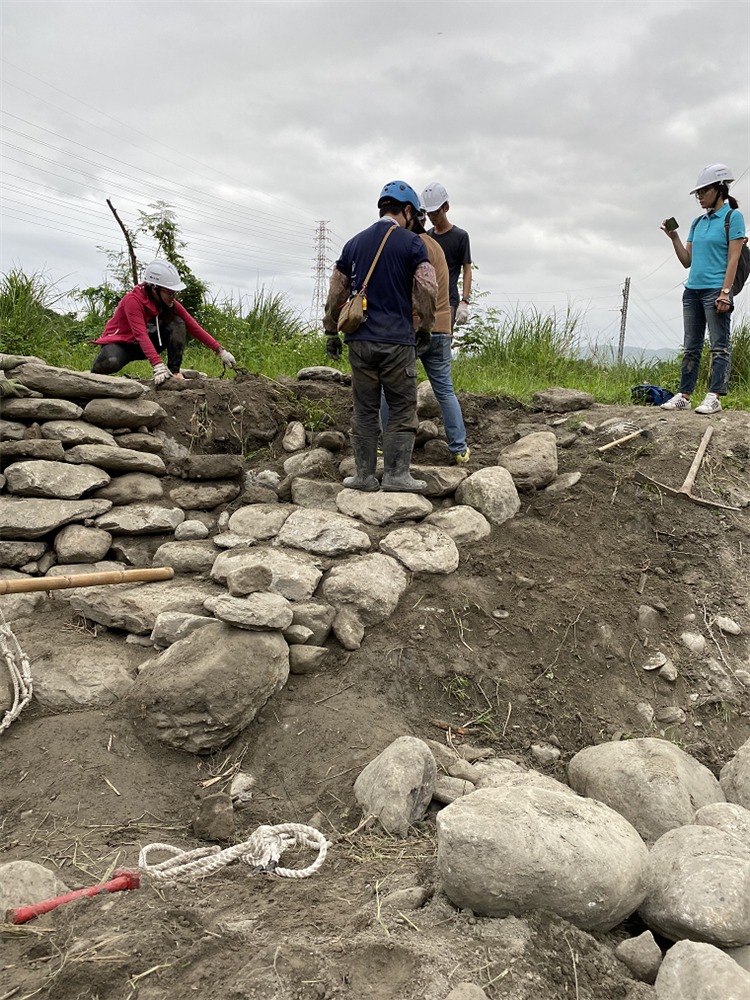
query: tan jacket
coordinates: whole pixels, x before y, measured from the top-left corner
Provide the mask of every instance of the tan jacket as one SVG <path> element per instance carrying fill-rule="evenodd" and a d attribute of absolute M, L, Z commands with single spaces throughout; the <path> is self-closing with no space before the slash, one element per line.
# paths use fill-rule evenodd
<path fill-rule="evenodd" d="M 449 272 L 444 252 L 437 242 L 425 233 L 419 235 L 425 244 L 429 260 L 435 271 L 438 286 L 437 303 L 434 325 L 431 332 L 450 336 L 452 332 L 451 313 L 449 298 Z M 415 329 L 419 329 L 419 319 L 415 312 L 413 318 Z"/>

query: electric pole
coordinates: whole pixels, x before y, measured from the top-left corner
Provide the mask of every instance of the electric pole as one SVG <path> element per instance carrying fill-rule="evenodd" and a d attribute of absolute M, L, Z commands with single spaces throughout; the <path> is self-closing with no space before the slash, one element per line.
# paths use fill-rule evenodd
<path fill-rule="evenodd" d="M 621 310 L 621 320 L 619 336 L 618 351 L 617 358 L 618 362 L 622 361 L 624 348 L 628 306 L 629 298 L 631 277 L 626 277 L 622 293 L 623 297 L 623 302 Z"/>
<path fill-rule="evenodd" d="M 329 245 L 330 241 L 328 236 L 326 227 L 329 220 L 320 220 L 315 233 L 315 251 L 314 278 L 315 282 L 311 310 L 311 320 L 316 323 L 321 322 L 324 314 L 327 297 L 329 272 L 332 262 L 328 256 Z"/>

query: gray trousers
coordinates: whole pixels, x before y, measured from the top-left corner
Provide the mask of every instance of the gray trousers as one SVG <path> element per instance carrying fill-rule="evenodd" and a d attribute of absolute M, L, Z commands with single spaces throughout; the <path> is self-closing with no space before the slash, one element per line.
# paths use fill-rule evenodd
<path fill-rule="evenodd" d="M 415 433 L 418 425 L 416 409 L 417 395 L 417 369 L 415 346 L 365 341 L 353 341 L 348 343 L 349 359 L 352 370 L 352 382 L 354 409 L 352 420 L 352 434 L 364 437 L 377 437 L 380 430 L 380 411 L 381 389 L 390 409 L 386 431 Z"/>

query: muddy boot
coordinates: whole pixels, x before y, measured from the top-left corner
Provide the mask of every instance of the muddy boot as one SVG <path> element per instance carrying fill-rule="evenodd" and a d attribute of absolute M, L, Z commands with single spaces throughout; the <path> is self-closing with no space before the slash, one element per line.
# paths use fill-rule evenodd
<path fill-rule="evenodd" d="M 364 437 L 356 435 L 350 435 L 356 466 L 356 476 L 344 478 L 343 484 L 345 488 L 369 492 L 379 491 L 380 485 L 375 475 L 377 460 L 377 436 L 371 437 Z"/>
<path fill-rule="evenodd" d="M 415 438 L 414 432 L 387 432 L 383 434 L 384 472 L 382 479 L 382 490 L 390 492 L 405 492 L 422 493 L 427 487 L 427 482 L 412 478 L 409 469 Z"/>

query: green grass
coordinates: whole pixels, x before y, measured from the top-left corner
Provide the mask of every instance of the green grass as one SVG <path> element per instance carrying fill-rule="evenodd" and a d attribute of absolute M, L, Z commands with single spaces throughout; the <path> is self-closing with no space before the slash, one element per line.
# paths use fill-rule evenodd
<path fill-rule="evenodd" d="M 461 349 L 452 366 L 455 388 L 474 393 L 509 396 L 528 404 L 534 392 L 554 385 L 590 391 L 599 403 L 630 403 L 630 388 L 644 381 L 676 391 L 680 375 L 680 357 L 664 361 L 631 357 L 618 364 L 611 347 L 589 349 L 579 334 L 580 317 L 573 313 L 543 313 L 533 309 L 511 313 L 476 308 L 471 323 L 460 331 Z M 52 364 L 87 371 L 97 350 L 89 341 L 99 336 L 113 307 L 110 300 L 74 292 L 65 297 L 43 271 L 28 275 L 16 267 L 0 278 L 0 317 L 3 351 L 10 353 L 36 354 Z M 237 358 L 238 364 L 277 380 L 281 375 L 294 376 L 300 368 L 328 364 L 347 372 L 347 361 L 333 362 L 325 356 L 325 340 L 282 296 L 260 289 L 248 305 L 229 299 L 208 301 L 196 314 L 197 321 Z M 727 408 L 750 409 L 750 319 L 741 315 L 735 319 L 732 336 L 733 364 L 729 392 L 722 404 Z M 223 372 L 217 356 L 195 341 L 189 342 L 183 364 L 216 376 Z M 702 360 L 696 396 L 707 391 L 710 357 L 707 347 Z M 151 366 L 145 361 L 132 363 L 123 371 L 134 376 L 151 377 Z M 54 309 L 70 299 L 77 302 L 78 312 L 62 314 Z"/>

